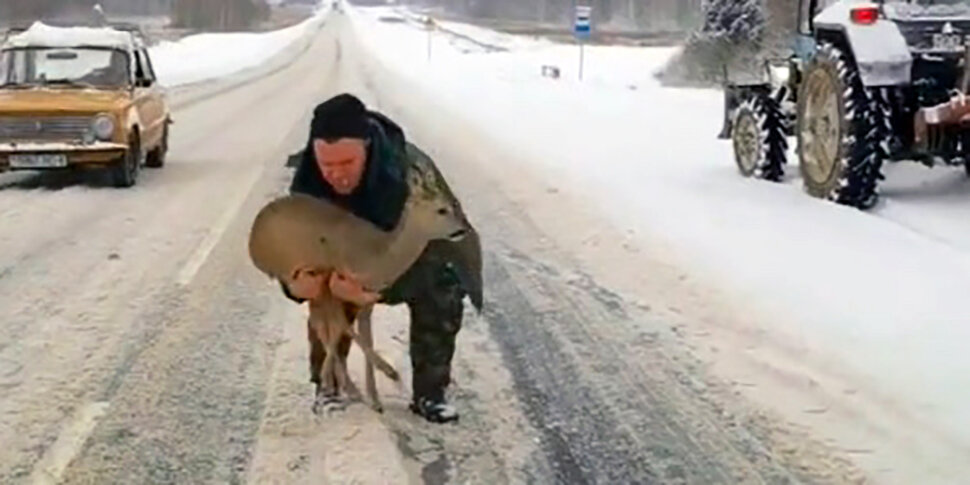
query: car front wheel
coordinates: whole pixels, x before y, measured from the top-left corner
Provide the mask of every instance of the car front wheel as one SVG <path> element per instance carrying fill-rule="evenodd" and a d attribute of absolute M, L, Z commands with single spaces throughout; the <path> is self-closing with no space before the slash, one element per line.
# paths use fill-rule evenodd
<path fill-rule="evenodd" d="M 132 135 L 132 141 L 128 150 L 123 159 L 117 162 L 111 171 L 114 186 L 120 188 L 129 188 L 136 184 L 143 158 L 140 141 L 137 135 Z"/>

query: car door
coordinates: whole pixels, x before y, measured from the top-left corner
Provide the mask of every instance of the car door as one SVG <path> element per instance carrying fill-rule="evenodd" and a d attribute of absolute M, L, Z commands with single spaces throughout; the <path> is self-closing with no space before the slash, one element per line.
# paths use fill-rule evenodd
<path fill-rule="evenodd" d="M 163 133 L 166 115 L 159 88 L 146 49 L 140 48 L 134 50 L 135 56 L 135 104 L 141 124 L 143 149 L 147 151 L 154 149 L 160 143 Z"/>
<path fill-rule="evenodd" d="M 165 101 L 163 88 L 159 84 L 148 49 L 143 47 L 141 50 L 141 58 L 143 62 L 146 78 L 150 85 L 150 91 L 148 94 L 150 98 L 149 103 L 151 114 L 151 129 L 154 135 L 153 140 L 156 145 L 161 142 L 169 116 L 167 105 Z"/>

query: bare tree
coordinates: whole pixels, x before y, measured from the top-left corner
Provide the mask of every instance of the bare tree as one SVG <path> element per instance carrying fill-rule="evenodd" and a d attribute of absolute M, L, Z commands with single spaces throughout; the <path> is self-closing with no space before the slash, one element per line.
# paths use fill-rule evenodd
<path fill-rule="evenodd" d="M 637 31 L 690 29 L 698 24 L 701 0 L 403 0 L 409 4 L 434 8 L 453 15 L 485 20 L 531 22 L 542 24 L 557 24 L 568 29 L 577 4 L 591 6 L 593 10 L 593 22 L 605 28 L 618 27 Z M 355 0 L 362 3 L 370 0 Z"/>
<path fill-rule="evenodd" d="M 173 0 L 99 0 L 101 4 L 109 15 L 168 15 L 172 9 Z"/>
<path fill-rule="evenodd" d="M 79 17 L 91 13 L 96 0 L 2 0 L 0 4 L 0 18 L 15 22 L 23 22 L 41 19 L 48 19 L 62 17 Z"/>

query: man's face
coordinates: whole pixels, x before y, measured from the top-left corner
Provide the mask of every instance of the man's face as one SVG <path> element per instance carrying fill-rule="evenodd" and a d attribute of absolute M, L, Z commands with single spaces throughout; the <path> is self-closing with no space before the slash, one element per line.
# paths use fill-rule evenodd
<path fill-rule="evenodd" d="M 364 140 L 344 138 L 330 143 L 320 139 L 314 140 L 314 150 L 317 163 L 324 178 L 339 195 L 349 195 L 360 185 L 365 168 L 366 160 L 366 145 Z"/>

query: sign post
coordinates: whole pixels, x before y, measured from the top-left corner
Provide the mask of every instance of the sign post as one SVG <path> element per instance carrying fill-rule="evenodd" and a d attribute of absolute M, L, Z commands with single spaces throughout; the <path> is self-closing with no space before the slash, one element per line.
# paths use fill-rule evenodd
<path fill-rule="evenodd" d="M 436 26 L 435 22 L 431 16 L 426 16 L 424 20 L 424 26 L 428 33 L 427 44 L 427 59 L 429 63 L 432 57 L 432 53 L 433 37 Z"/>
<path fill-rule="evenodd" d="M 577 5 L 574 26 L 574 35 L 579 43 L 580 50 L 579 77 L 581 82 L 583 78 L 584 68 L 584 51 L 585 41 L 591 37 L 591 20 L 592 6 Z"/>

